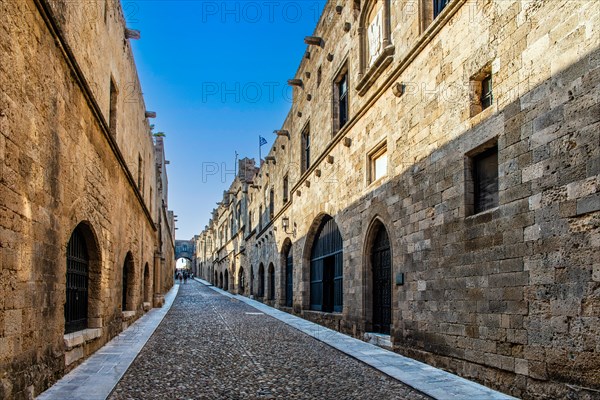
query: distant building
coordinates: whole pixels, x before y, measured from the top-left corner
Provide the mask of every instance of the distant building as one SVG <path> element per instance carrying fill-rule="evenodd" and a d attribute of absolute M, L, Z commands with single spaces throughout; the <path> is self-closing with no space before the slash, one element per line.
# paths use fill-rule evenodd
<path fill-rule="evenodd" d="M 200 276 L 231 292 L 246 295 L 353 336 L 391 345 L 396 351 L 522 398 L 591 398 L 597 394 L 600 372 L 597 343 L 600 332 L 597 293 L 599 283 L 600 159 L 599 17 L 597 4 L 586 1 L 431 1 L 403 2 L 358 1 L 328 2 L 291 84 L 295 86 L 291 109 L 264 163 L 245 162 L 197 241 Z"/>

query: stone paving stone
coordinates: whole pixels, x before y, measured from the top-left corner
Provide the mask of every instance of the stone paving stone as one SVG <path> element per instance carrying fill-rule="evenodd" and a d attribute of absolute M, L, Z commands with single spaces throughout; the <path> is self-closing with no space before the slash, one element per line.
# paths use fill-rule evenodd
<path fill-rule="evenodd" d="M 338 350 L 343 353 L 355 358 L 399 381 L 436 399 L 452 400 L 465 399 L 490 400 L 507 400 L 515 398 L 418 361 L 411 359 L 313 323 L 242 296 L 234 296 L 210 285 L 207 281 L 197 280 L 216 291 L 250 305 L 261 311 Z"/>
<path fill-rule="evenodd" d="M 165 297 L 164 307 L 151 310 L 126 330 L 116 337 L 76 368 L 39 396 L 37 400 L 105 400 L 148 340 L 167 313 L 176 295 L 178 287 L 176 285 Z"/>
<path fill-rule="evenodd" d="M 262 313 L 232 296 L 224 296 L 192 280 L 183 286 L 170 311 L 110 396 L 110 400 L 133 399 L 364 399 L 410 399 L 420 400 L 430 398 L 379 371 L 322 343 L 276 319 Z"/>

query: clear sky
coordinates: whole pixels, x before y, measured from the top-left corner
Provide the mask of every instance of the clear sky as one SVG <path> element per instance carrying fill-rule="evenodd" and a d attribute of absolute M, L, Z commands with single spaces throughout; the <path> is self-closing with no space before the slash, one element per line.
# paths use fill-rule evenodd
<path fill-rule="evenodd" d="M 267 0 L 215 1 L 187 0 L 121 0 L 129 28 L 141 30 L 141 40 L 131 40 L 144 94 L 147 109 L 157 112 L 155 131 L 165 131 L 167 157 L 171 163 L 168 168 L 169 186 L 169 206 L 178 216 L 176 239 L 189 239 L 200 232 L 208 222 L 212 210 L 233 179 L 235 172 L 235 151 L 241 157 L 258 158 L 258 134 L 269 141 L 263 148 L 263 158 L 274 141 L 273 131 L 281 127 L 291 105 L 291 90 L 285 82 L 293 78 L 306 49 L 303 39 L 313 33 L 326 0 L 274 1 Z"/>

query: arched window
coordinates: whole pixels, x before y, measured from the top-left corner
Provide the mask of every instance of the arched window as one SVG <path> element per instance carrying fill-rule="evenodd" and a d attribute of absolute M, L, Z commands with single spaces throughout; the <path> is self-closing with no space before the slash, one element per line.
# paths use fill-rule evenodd
<path fill-rule="evenodd" d="M 290 245 L 287 249 L 285 256 L 285 284 L 286 294 L 285 303 L 286 307 L 292 307 L 293 303 L 293 260 L 292 249 Z"/>
<path fill-rule="evenodd" d="M 265 287 L 265 276 L 264 265 L 261 263 L 259 267 L 258 278 L 259 280 L 258 285 L 258 294 L 257 294 L 260 298 L 264 297 Z"/>
<path fill-rule="evenodd" d="M 310 278 L 311 282 L 310 301 L 311 309 L 319 311 L 332 312 L 342 312 L 343 304 L 343 241 L 337 225 L 331 217 L 327 217 L 322 222 L 312 245 L 310 268 Z"/>
<path fill-rule="evenodd" d="M 268 295 L 269 300 L 274 300 L 275 298 L 275 271 L 272 262 L 269 266 L 268 272 L 269 278 L 269 297 Z"/>
<path fill-rule="evenodd" d="M 65 317 L 65 333 L 69 333 L 81 330 L 86 329 L 88 325 L 88 304 L 89 260 L 85 239 L 80 229 L 76 228 L 72 234 L 67 247 L 67 252 L 66 259 L 67 263 L 66 286 L 66 301 L 64 309 Z"/>

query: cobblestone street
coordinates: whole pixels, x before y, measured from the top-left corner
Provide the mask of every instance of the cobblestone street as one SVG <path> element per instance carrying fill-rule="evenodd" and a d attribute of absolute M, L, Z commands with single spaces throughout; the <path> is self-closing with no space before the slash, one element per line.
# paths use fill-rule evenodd
<path fill-rule="evenodd" d="M 426 399 L 427 397 L 376 370 L 241 302 L 221 295 L 199 283 L 193 281 L 182 285 L 173 306 L 161 324 L 115 389 L 110 399 L 345 399 Z"/>

